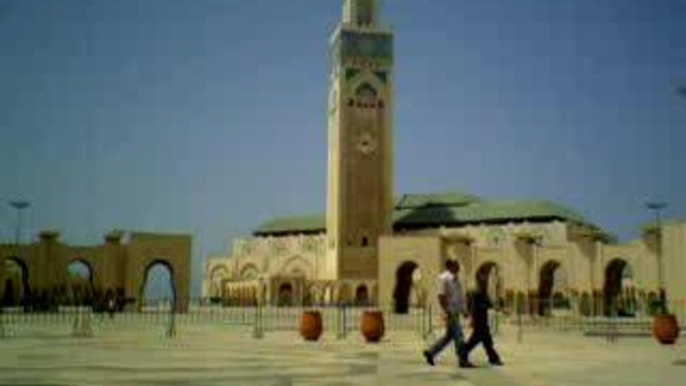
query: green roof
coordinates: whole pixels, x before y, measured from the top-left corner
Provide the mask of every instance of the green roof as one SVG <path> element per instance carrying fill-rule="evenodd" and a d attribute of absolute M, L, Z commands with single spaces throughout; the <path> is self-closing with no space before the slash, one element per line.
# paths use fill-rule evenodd
<path fill-rule="evenodd" d="M 587 221 L 579 214 L 561 205 L 547 201 L 524 200 L 520 201 L 488 201 L 476 196 L 459 192 L 436 194 L 408 194 L 396 199 L 396 205 L 393 217 L 394 228 L 428 228 L 442 226 L 456 226 L 472 223 L 501 223 L 511 221 L 559 220 L 583 224 L 595 229 L 600 229 Z M 278 218 L 264 224 L 255 231 L 254 235 L 277 235 L 299 233 L 320 233 L 326 231 L 326 214 L 317 214 L 307 216 Z"/>
<path fill-rule="evenodd" d="M 486 222 L 500 222 L 513 220 L 558 219 L 582 223 L 586 223 L 582 216 L 566 208 L 554 203 L 543 201 L 494 202 L 480 201 L 460 206 L 428 206 L 411 209 L 400 209 L 395 212 L 395 227 L 434 226 L 465 223 Z"/>
<path fill-rule="evenodd" d="M 326 216 L 322 214 L 315 214 L 306 216 L 277 218 L 263 224 L 253 233 L 256 235 L 265 235 L 291 233 L 318 233 L 324 231 L 326 228 Z"/>
<path fill-rule="evenodd" d="M 401 209 L 407 209 L 425 207 L 429 206 L 433 207 L 437 206 L 442 207 L 462 206 L 472 203 L 481 201 L 480 197 L 465 193 L 459 192 L 448 192 L 450 193 L 432 194 L 409 194 L 403 195 L 400 199 L 396 200 L 396 210 Z"/>

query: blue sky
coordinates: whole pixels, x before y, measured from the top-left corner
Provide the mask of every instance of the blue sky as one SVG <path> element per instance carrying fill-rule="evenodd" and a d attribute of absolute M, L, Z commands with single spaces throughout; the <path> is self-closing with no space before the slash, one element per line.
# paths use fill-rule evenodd
<path fill-rule="evenodd" d="M 27 198 L 34 204 L 26 214 L 25 238 L 44 228 L 59 228 L 66 242 L 77 244 L 99 243 L 104 232 L 114 228 L 194 233 L 194 289 L 198 295 L 201 262 L 209 253 L 223 250 L 231 238 L 245 234 L 270 217 L 324 211 L 326 190 L 326 117 L 329 35 L 340 18 L 343 0 L 0 0 L 0 199 Z M 641 204 L 649 197 L 669 201 L 668 217 L 686 217 L 686 179 L 680 171 L 686 164 L 686 100 L 675 95 L 677 84 L 686 83 L 686 2 L 679 0 L 435 0 L 429 1 L 385 0 L 383 19 L 396 29 L 396 193 L 460 190 L 495 199 L 547 198 L 569 206 L 626 240 L 636 235 L 639 225 L 651 217 Z M 0 211 L 0 237 L 10 239 L 14 223 L 13 211 L 3 207 Z"/>

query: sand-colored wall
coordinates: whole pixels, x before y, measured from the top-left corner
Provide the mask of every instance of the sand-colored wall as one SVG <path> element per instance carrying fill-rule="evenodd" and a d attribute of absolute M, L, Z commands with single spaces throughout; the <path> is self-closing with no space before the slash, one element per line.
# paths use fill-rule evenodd
<path fill-rule="evenodd" d="M 395 284 L 396 272 L 401 265 L 407 262 L 413 262 L 418 265 L 421 277 L 419 282 L 414 284 L 424 290 L 428 300 L 436 298 L 436 286 L 435 282 L 438 274 L 442 270 L 443 262 L 446 257 L 443 253 L 443 247 L 440 237 L 434 236 L 400 236 L 398 237 L 382 237 L 379 244 L 380 248 L 379 273 L 378 283 L 380 304 L 385 305 L 393 304 L 393 292 Z"/>
<path fill-rule="evenodd" d="M 147 268 L 151 262 L 158 260 L 167 262 L 173 273 L 177 296 L 187 302 L 190 295 L 191 251 L 191 235 L 172 235 L 145 233 L 131 233 L 128 244 L 122 244 L 122 232 L 114 232 L 107 235 L 102 245 L 84 246 L 70 246 L 60 241 L 58 232 L 51 231 L 43 231 L 35 243 L 28 245 L 0 245 L 0 300 L 4 296 L 5 280 L 5 260 L 14 259 L 21 261 L 28 269 L 29 286 L 32 293 L 51 290 L 68 284 L 70 264 L 80 260 L 90 268 L 93 287 L 103 291 L 114 290 L 124 288 L 126 297 L 139 299 Z"/>

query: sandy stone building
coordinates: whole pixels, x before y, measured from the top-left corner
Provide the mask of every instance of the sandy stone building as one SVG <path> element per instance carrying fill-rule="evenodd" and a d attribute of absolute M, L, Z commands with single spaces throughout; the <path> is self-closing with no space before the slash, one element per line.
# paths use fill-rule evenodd
<path fill-rule="evenodd" d="M 485 272 L 491 291 L 509 307 L 524 304 L 536 313 L 545 313 L 558 306 L 577 309 L 585 313 L 609 311 L 610 306 L 630 314 L 646 312 L 647 299 L 656 297 L 661 283 L 672 299 L 686 299 L 686 286 L 679 281 L 679 272 L 685 272 L 686 223 L 666 223 L 662 230 L 662 247 L 659 251 L 655 229 L 645 231 L 643 237 L 628 244 L 618 245 L 612 236 L 573 211 L 555 203 L 544 201 L 495 201 L 460 192 L 440 194 L 409 194 L 393 198 L 393 32 L 379 24 L 379 3 L 375 0 L 345 0 L 342 22 L 333 33 L 331 41 L 332 63 L 328 117 L 328 181 L 326 214 L 276 219 L 260 226 L 250 238 L 235 240 L 231 254 L 210 257 L 205 265 L 204 295 L 236 303 L 308 304 L 315 303 L 352 303 L 393 305 L 399 313 L 435 298 L 434 280 L 446 258 L 453 257 L 461 261 L 463 282 L 474 289 L 477 272 Z"/>
<path fill-rule="evenodd" d="M 40 233 L 37 242 L 30 244 L 0 244 L 0 276 L 3 280 L 0 289 L 0 299 L 4 306 L 21 305 L 31 302 L 35 305 L 41 303 L 64 304 L 67 298 L 74 298 L 70 288 L 73 281 L 69 276 L 69 267 L 73 264 L 81 264 L 88 268 L 87 286 L 82 290 L 88 292 L 80 295 L 91 299 L 96 296 L 126 300 L 133 306 L 140 305 L 146 278 L 150 269 L 158 264 L 168 268 L 171 275 L 173 292 L 177 302 L 177 308 L 180 312 L 186 309 L 190 294 L 191 236 L 131 232 L 125 242 L 123 232 L 115 231 L 105 235 L 103 244 L 91 246 L 70 246 L 59 241 L 59 232 L 45 231 Z"/>

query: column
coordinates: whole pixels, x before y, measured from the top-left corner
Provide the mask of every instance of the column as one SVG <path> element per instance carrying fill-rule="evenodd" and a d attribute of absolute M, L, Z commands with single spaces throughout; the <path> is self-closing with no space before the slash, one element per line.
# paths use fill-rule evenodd
<path fill-rule="evenodd" d="M 603 284 L 602 271 L 603 253 L 603 249 L 601 240 L 596 240 L 596 252 L 595 257 L 592 268 L 593 276 L 593 282 L 592 293 L 593 301 L 594 315 L 599 315 L 603 314 L 603 295 L 602 290 Z"/>
<path fill-rule="evenodd" d="M 468 273 L 468 288 L 476 288 L 476 277 L 475 279 L 476 272 L 477 250 L 474 241 L 467 241 L 466 245 L 467 245 L 469 253 L 470 270 Z"/>
<path fill-rule="evenodd" d="M 531 314 L 537 314 L 539 309 L 539 303 L 538 294 L 536 290 L 538 282 L 537 280 L 538 270 L 538 247 L 535 241 L 530 241 L 529 244 L 531 251 L 532 258 L 532 262 L 529 275 L 530 275 L 529 291 L 529 295 L 531 307 Z"/>

